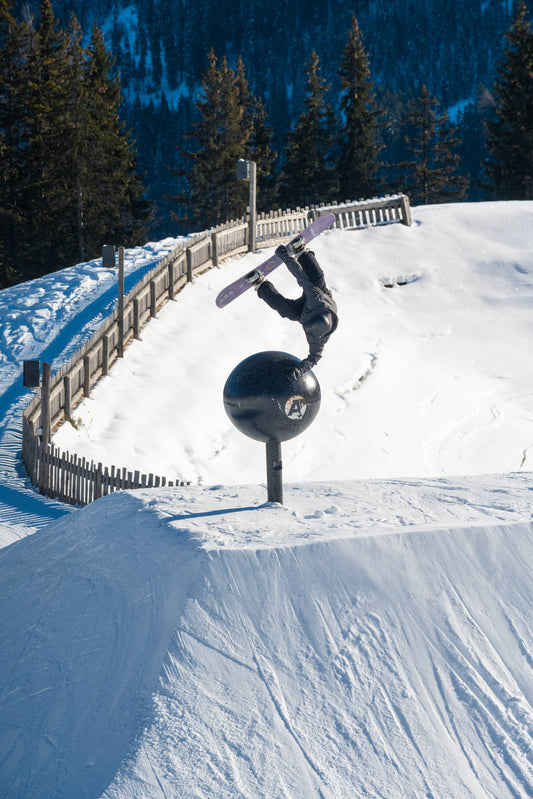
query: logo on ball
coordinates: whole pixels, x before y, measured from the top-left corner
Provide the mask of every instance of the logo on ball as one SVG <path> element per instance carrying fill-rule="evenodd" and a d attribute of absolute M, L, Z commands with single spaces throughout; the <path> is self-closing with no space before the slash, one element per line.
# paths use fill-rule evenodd
<path fill-rule="evenodd" d="M 297 395 L 289 398 L 285 404 L 285 414 L 290 419 L 302 419 L 306 410 L 306 404 L 302 396 Z"/>

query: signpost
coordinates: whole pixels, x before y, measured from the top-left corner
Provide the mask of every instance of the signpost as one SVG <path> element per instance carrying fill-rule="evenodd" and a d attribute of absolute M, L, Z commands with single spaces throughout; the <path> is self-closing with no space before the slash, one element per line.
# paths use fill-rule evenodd
<path fill-rule="evenodd" d="M 249 180 L 250 184 L 249 211 L 249 234 L 248 247 L 250 252 L 255 252 L 256 248 L 256 207 L 257 185 L 256 174 L 257 176 L 256 162 L 243 159 L 239 159 L 237 163 L 237 178 Z"/>

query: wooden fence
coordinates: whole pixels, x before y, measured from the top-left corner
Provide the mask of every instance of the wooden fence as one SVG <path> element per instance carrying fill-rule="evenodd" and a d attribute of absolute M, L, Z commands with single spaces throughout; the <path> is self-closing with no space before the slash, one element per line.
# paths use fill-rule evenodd
<path fill-rule="evenodd" d="M 69 504 L 84 505 L 117 490 L 164 486 L 185 485 L 183 481 L 169 481 L 164 477 L 151 474 L 147 475 L 114 466 L 107 467 L 100 463 L 95 463 L 75 454 L 64 453 L 52 444 L 45 444 L 33 433 L 30 422 L 24 417 L 23 422 L 23 449 L 30 462 L 34 464 L 32 481 L 41 493 Z"/>
<path fill-rule="evenodd" d="M 101 377 L 105 376 L 131 340 L 138 339 L 142 328 L 166 301 L 172 300 L 183 287 L 195 277 L 230 257 L 248 250 L 250 237 L 249 224 L 244 218 L 188 237 L 174 250 L 154 266 L 130 292 L 96 332 L 61 369 L 52 375 L 48 364 L 43 364 L 42 386 L 25 409 L 23 416 L 23 462 L 31 481 L 43 495 L 76 505 L 83 505 L 116 490 L 164 485 L 184 485 L 182 481 L 112 466 L 108 467 L 90 462 L 71 453 L 60 452 L 51 442 L 51 433 L 63 421 L 72 419 L 73 408 L 85 397 L 90 397 L 92 388 Z M 256 220 L 256 246 L 262 249 L 292 238 L 313 219 L 325 213 L 333 213 L 336 217 L 336 228 L 353 229 L 395 223 L 412 224 L 408 196 L 401 194 L 369 200 L 262 214 Z"/>

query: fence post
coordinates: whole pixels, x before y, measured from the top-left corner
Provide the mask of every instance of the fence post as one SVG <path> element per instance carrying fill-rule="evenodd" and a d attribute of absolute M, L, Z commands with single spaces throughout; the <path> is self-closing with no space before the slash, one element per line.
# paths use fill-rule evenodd
<path fill-rule="evenodd" d="M 95 477 L 94 494 L 94 500 L 101 498 L 102 494 L 102 477 L 103 467 L 100 461 L 97 466 Z"/>
<path fill-rule="evenodd" d="M 63 377 L 64 393 L 64 409 L 65 417 L 67 420 L 71 419 L 72 414 L 71 395 L 71 378 L 68 374 Z"/>
<path fill-rule="evenodd" d="M 51 435 L 50 391 L 50 387 L 51 365 L 47 363 L 42 363 L 42 378 L 41 401 L 41 443 L 46 446 L 50 443 Z"/>
<path fill-rule="evenodd" d="M 84 371 L 84 381 L 83 385 L 84 389 L 84 397 L 90 397 L 90 387 L 91 389 L 90 382 L 90 355 L 85 355 L 83 359 Z"/>
<path fill-rule="evenodd" d="M 213 232 L 211 236 L 212 244 L 212 260 L 213 266 L 217 267 L 219 266 L 218 249 L 218 240 L 217 233 Z"/>
<path fill-rule="evenodd" d="M 186 262 L 187 278 L 187 282 L 192 282 L 193 277 L 192 272 L 192 253 L 190 248 L 186 248 Z"/>
<path fill-rule="evenodd" d="M 150 287 L 150 316 L 155 319 L 156 316 L 156 287 L 155 280 L 151 280 L 149 285 Z"/>
<path fill-rule="evenodd" d="M 168 279 L 169 283 L 168 292 L 168 297 L 170 301 L 174 300 L 175 293 L 174 290 L 174 261 L 171 259 L 168 265 Z"/>
<path fill-rule="evenodd" d="M 250 218 L 249 252 L 256 252 L 256 198 L 257 194 L 256 169 L 256 162 L 251 160 L 250 165 Z"/>
<path fill-rule="evenodd" d="M 118 338 L 119 338 L 117 347 L 118 353 L 118 357 L 123 357 L 124 351 L 124 247 L 119 247 L 118 268 Z"/>
<path fill-rule="evenodd" d="M 138 340 L 140 339 L 140 325 L 139 302 L 139 298 L 135 297 L 133 300 L 133 334 L 135 339 Z"/>
<path fill-rule="evenodd" d="M 102 375 L 107 377 L 109 368 L 109 334 L 104 334 L 102 342 Z"/>
<path fill-rule="evenodd" d="M 407 195 L 400 195 L 400 202 L 402 222 L 405 225 L 409 226 L 412 224 L 409 199 Z"/>

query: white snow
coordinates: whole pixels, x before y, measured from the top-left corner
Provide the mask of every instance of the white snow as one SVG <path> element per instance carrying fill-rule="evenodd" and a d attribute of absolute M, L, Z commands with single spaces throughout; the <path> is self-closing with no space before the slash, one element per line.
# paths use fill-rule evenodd
<path fill-rule="evenodd" d="M 533 298 L 532 203 L 454 205 L 416 210 L 412 228 L 399 224 L 360 231 L 329 231 L 313 244 L 338 303 L 340 323 L 315 371 L 322 387 L 321 413 L 309 433 L 282 445 L 286 481 L 482 473 L 533 469 L 533 372 L 526 368 L 533 335 Z M 57 445 L 93 460 L 208 484 L 258 482 L 265 479 L 264 448 L 235 430 L 224 412 L 221 393 L 229 373 L 241 360 L 260 350 L 283 350 L 302 357 L 308 352 L 301 327 L 277 316 L 251 291 L 220 311 L 212 299 L 225 284 L 265 258 L 265 251 L 232 261 L 202 277 L 166 305 L 125 358 L 75 413 L 79 426 L 64 425 L 53 438 Z M 297 288 L 288 272 L 279 268 L 273 275 L 274 283 L 295 296 Z"/>
<path fill-rule="evenodd" d="M 102 269 L 101 259 L 70 268 L 0 291 L 0 545 L 4 545 L 72 511 L 69 507 L 41 499 L 25 484 L 20 464 L 21 432 L 21 415 L 32 394 L 22 387 L 22 361 L 34 359 L 51 363 L 54 370 L 70 359 L 85 340 L 89 339 L 117 303 L 117 270 Z M 125 287 L 127 292 L 160 260 L 179 244 L 180 239 L 168 239 L 127 251 L 125 261 Z"/>
<path fill-rule="evenodd" d="M 60 364 L 92 331 L 112 305 L 116 277 L 94 262 L 1 292 L 0 534 L 5 545 L 0 554 L 0 796 L 8 798 L 193 799 L 338 799 L 342 797 L 422 799 L 525 799 L 533 794 L 532 498 L 533 380 L 529 367 L 533 318 L 533 202 L 454 205 L 414 209 L 411 229 L 398 225 L 353 232 L 330 231 L 314 247 L 340 306 L 340 325 L 315 371 L 322 386 L 322 407 L 312 428 L 283 446 L 285 504 L 266 503 L 264 446 L 234 431 L 222 408 L 222 388 L 231 368 L 254 351 L 276 348 L 304 356 L 305 340 L 295 324 L 279 319 L 250 292 L 220 312 L 213 299 L 224 284 L 267 256 L 267 251 L 239 258 L 197 279 L 146 328 L 111 374 L 77 410 L 79 430 L 65 424 L 55 435 L 56 443 L 99 460 L 194 480 L 194 486 L 118 493 L 78 510 L 42 499 L 30 489 L 18 465 L 20 413 L 29 396 L 20 386 L 21 359 L 36 357 Z M 126 254 L 133 281 L 174 243 L 169 241 Z M 281 268 L 272 277 L 278 287 L 291 291 L 291 280 Z"/>

